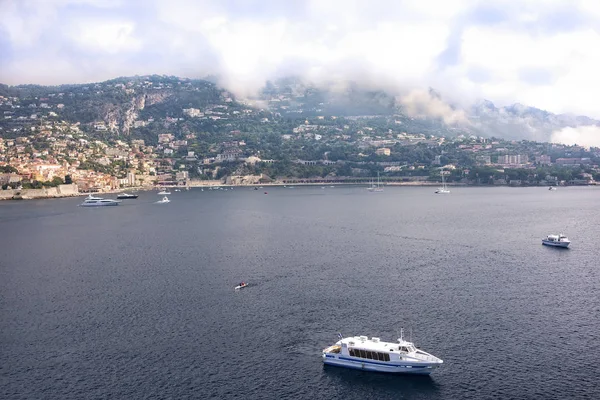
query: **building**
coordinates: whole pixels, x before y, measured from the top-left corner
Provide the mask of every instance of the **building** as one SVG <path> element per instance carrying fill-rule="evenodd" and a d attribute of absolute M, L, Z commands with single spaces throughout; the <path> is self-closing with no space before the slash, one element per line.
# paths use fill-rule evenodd
<path fill-rule="evenodd" d="M 551 165 L 551 157 L 548 155 L 541 155 L 535 157 L 535 162 L 541 165 Z"/>
<path fill-rule="evenodd" d="M 188 179 L 189 179 L 189 172 L 187 171 L 179 171 L 177 172 L 176 173 L 176 180 L 179 181 L 184 181 Z"/>
<path fill-rule="evenodd" d="M 135 172 L 130 171 L 130 172 L 127 173 L 127 184 L 130 186 L 136 186 L 136 177 Z"/>
<path fill-rule="evenodd" d="M 481 155 L 477 156 L 477 162 L 483 165 L 490 165 L 491 163 L 491 156 L 487 155 Z"/>
<path fill-rule="evenodd" d="M 172 134 L 158 134 L 158 142 L 161 143 L 168 143 L 174 139 L 174 135 Z"/>
<path fill-rule="evenodd" d="M 526 155 L 501 155 L 499 156 L 498 157 L 498 164 L 509 165 L 515 165 L 526 164 L 528 161 L 528 156 Z"/>
<path fill-rule="evenodd" d="M 591 164 L 591 159 L 589 158 L 559 158 L 555 161 L 557 165 L 568 166 L 577 166 L 583 164 L 583 165 L 587 165 Z"/>
<path fill-rule="evenodd" d="M 390 156 L 391 152 L 392 151 L 388 148 L 378 148 L 375 153 L 376 153 L 376 155 Z"/>

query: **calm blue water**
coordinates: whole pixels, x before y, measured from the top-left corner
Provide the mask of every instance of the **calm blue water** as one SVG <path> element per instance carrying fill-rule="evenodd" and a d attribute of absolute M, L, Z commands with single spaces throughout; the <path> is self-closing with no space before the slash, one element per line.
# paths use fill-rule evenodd
<path fill-rule="evenodd" d="M 7 399 L 182 399 L 186 398 L 313 399 L 600 399 L 600 242 L 600 188 L 562 188 L 553 193 L 544 188 L 454 188 L 451 195 L 433 195 L 433 188 L 389 187 L 382 193 L 370 193 L 358 187 L 268 188 L 268 195 L 241 187 L 231 191 L 191 191 L 172 194 L 170 204 L 153 204 L 160 196 L 147 192 L 114 208 L 79 208 L 80 198 L 0 203 L 0 398 Z M 377 336 L 393 342 L 402 328 L 411 333 L 417 345 L 446 361 L 431 377 L 393 376 L 322 366 L 320 350 L 336 341 L 336 334 Z M 541 236 L 562 231 L 572 239 L 572 249 L 563 250 L 541 246 Z M 237 293 L 232 288 L 244 279 L 252 286 Z"/>

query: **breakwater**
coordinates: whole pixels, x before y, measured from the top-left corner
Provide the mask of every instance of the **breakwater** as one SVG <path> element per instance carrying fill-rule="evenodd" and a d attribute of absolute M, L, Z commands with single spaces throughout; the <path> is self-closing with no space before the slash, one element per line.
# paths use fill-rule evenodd
<path fill-rule="evenodd" d="M 56 198 L 78 196 L 79 194 L 78 188 L 76 184 L 65 184 L 54 187 L 38 189 L 14 189 L 0 190 L 0 200 L 20 200 L 35 199 Z"/>

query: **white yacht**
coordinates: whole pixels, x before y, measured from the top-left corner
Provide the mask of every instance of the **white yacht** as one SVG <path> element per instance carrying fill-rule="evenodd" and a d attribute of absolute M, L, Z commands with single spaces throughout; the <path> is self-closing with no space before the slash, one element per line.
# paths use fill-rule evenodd
<path fill-rule="evenodd" d="M 163 199 L 160 200 L 156 202 L 158 204 L 167 203 L 171 202 L 170 201 L 167 196 L 164 196 Z"/>
<path fill-rule="evenodd" d="M 437 194 L 449 194 L 450 192 L 450 191 L 447 187 L 444 176 L 444 172 L 442 169 L 441 173 L 442 181 L 442 187 L 438 188 L 435 192 Z"/>
<path fill-rule="evenodd" d="M 340 340 L 333 345 L 323 350 L 322 354 L 323 362 L 326 364 L 369 371 L 410 374 L 428 375 L 437 367 L 442 364 L 443 360 L 415 347 L 414 343 L 406 341 L 401 337 L 397 343 L 383 342 L 377 337 L 358 336 L 342 338 L 342 334 L 338 334 Z"/>
<path fill-rule="evenodd" d="M 167 190 L 163 190 L 159 192 L 158 191 L 157 195 L 169 195 L 172 193 Z"/>
<path fill-rule="evenodd" d="M 548 190 L 552 191 L 556 191 L 557 189 L 557 188 L 553 186 L 549 186 L 549 189 Z"/>
<path fill-rule="evenodd" d="M 86 207 L 111 206 L 115 206 L 119 205 L 120 201 L 118 200 L 95 198 L 90 199 L 86 198 L 82 204 L 79 206 Z"/>
<path fill-rule="evenodd" d="M 380 180 L 379 171 L 377 174 L 377 184 L 374 184 L 372 181 L 370 187 L 367 189 L 371 192 L 383 192 L 384 190 Z"/>
<path fill-rule="evenodd" d="M 567 248 L 570 244 L 571 243 L 567 236 L 561 233 L 562 234 L 556 235 L 548 235 L 546 238 L 542 239 L 542 244 L 545 245 L 549 246 Z"/>
<path fill-rule="evenodd" d="M 135 194 L 123 193 L 122 193 L 117 195 L 117 199 L 137 199 L 138 197 L 139 196 Z"/>

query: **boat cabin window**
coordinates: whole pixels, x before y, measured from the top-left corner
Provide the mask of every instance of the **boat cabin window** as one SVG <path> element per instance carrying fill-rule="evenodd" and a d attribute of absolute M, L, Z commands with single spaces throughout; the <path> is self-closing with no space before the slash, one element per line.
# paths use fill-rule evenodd
<path fill-rule="evenodd" d="M 382 361 L 390 361 L 390 357 L 388 353 L 378 352 L 367 351 L 360 349 L 349 348 L 349 356 Z"/>

